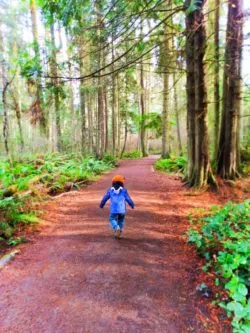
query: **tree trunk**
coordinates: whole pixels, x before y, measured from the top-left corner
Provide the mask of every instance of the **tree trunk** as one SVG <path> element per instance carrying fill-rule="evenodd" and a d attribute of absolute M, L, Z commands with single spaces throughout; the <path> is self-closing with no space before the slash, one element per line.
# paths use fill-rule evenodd
<path fill-rule="evenodd" d="M 164 34 L 163 55 L 163 64 L 164 68 L 163 81 L 163 99 L 162 120 L 162 154 L 161 152 L 162 158 L 168 158 L 170 154 L 169 149 L 170 144 L 169 139 L 170 139 L 169 130 L 170 132 L 169 123 L 169 75 L 168 70 L 169 61 L 168 59 L 170 51 L 170 38 L 168 34 L 168 24 L 164 24 Z"/>
<path fill-rule="evenodd" d="M 105 113 L 104 111 L 105 117 L 105 145 L 104 149 L 105 153 L 107 153 L 109 148 L 109 144 L 108 139 L 109 141 L 108 123 L 109 119 L 108 114 L 108 109 L 107 92 L 105 88 L 104 91 L 104 99 Z"/>
<path fill-rule="evenodd" d="M 8 86 L 8 83 L 6 77 L 6 73 L 4 57 L 4 44 L 3 39 L 2 28 L 0 24 L 0 53 L 2 54 L 1 69 L 2 90 L 2 95 L 3 115 L 3 133 L 4 145 L 7 156 L 9 156 L 9 141 L 8 143 L 9 137 L 9 129 L 8 110 L 6 100 L 6 94 Z"/>
<path fill-rule="evenodd" d="M 120 105 L 120 93 L 119 78 L 119 74 L 117 74 L 116 81 L 117 93 L 116 98 L 117 96 L 116 102 L 117 100 L 117 138 L 116 152 L 116 156 L 119 156 L 120 152 L 121 144 L 121 122 Z"/>
<path fill-rule="evenodd" d="M 114 157 L 117 153 L 117 136 L 118 118 L 117 114 L 118 112 L 117 93 L 117 84 L 116 86 L 117 75 L 114 73 L 112 75 L 112 150 Z M 115 57 L 114 47 L 113 42 L 113 40 L 112 40 L 112 61 L 114 61 Z M 112 69 L 114 71 L 114 66 L 113 64 Z M 113 39 L 113 37 L 112 35 L 112 39 Z"/>
<path fill-rule="evenodd" d="M 36 79 L 36 100 L 33 104 L 33 113 L 34 111 L 35 113 L 33 116 L 33 120 L 34 124 L 38 119 L 40 125 L 41 131 L 47 135 L 48 135 L 47 122 L 48 122 L 47 117 L 43 109 L 43 98 L 41 84 L 41 78 L 38 76 Z M 30 9 L 32 24 L 33 44 L 34 52 L 36 57 L 36 61 L 39 66 L 41 66 L 40 52 L 38 34 L 37 24 L 36 5 L 36 0 L 30 0 Z"/>
<path fill-rule="evenodd" d="M 239 141 L 238 137 L 239 129 L 241 94 L 241 59 L 243 35 L 242 31 L 243 27 L 242 0 L 229 0 L 228 5 L 228 18 L 226 40 L 224 73 L 223 86 L 223 97 L 222 114 L 220 136 L 218 152 L 218 165 L 217 172 L 222 178 L 229 179 L 233 179 L 238 176 L 239 168 Z"/>
<path fill-rule="evenodd" d="M 187 107 L 188 151 L 188 182 L 190 186 L 199 187 L 206 186 L 209 181 L 213 181 L 209 159 L 208 144 L 207 113 L 207 98 L 206 83 L 204 59 L 206 43 L 206 36 L 203 12 L 202 12 L 205 1 L 201 1 L 201 7 L 190 14 L 186 17 L 187 36 L 186 49 L 187 73 Z"/>
<path fill-rule="evenodd" d="M 72 137 L 72 150 L 74 150 L 74 147 L 76 143 L 76 134 L 77 136 L 76 130 L 77 122 L 75 109 L 74 102 L 74 91 L 73 82 L 71 79 L 69 82 L 69 109 L 71 117 L 71 121 Z M 70 38 L 68 34 L 66 35 L 67 39 L 67 47 L 68 67 L 68 71 L 70 78 L 71 76 L 72 68 L 72 64 L 71 59 L 72 55 L 69 48 L 70 40 Z"/>
<path fill-rule="evenodd" d="M 187 175 L 188 181 L 192 184 L 194 166 L 195 162 L 195 83 L 194 60 L 194 18 L 195 16 L 193 12 L 186 17 L 186 29 L 187 33 L 186 42 L 186 57 L 187 79 L 186 83 L 187 103 L 187 153 L 188 157 L 187 170 Z"/>
<path fill-rule="evenodd" d="M 174 72 L 173 76 L 174 92 L 174 103 L 175 117 L 176 121 L 177 133 L 178 143 L 179 155 L 182 155 L 183 153 L 182 145 L 181 134 L 180 124 L 179 113 L 179 109 L 177 93 L 177 89 L 176 76 Z"/>
<path fill-rule="evenodd" d="M 220 112 L 220 93 L 219 89 L 220 77 L 220 65 L 219 60 L 220 62 L 219 45 L 219 29 L 220 7 L 220 0 L 215 0 L 215 4 L 214 23 L 214 158 L 215 160 L 218 152 L 218 140 L 219 134 Z"/>
<path fill-rule="evenodd" d="M 21 112 L 20 97 L 20 93 L 18 87 L 18 82 L 17 80 L 14 91 L 15 95 L 14 100 L 14 105 L 15 111 L 18 127 L 20 139 L 21 151 L 25 150 L 24 149 L 24 142 L 22 126 L 21 119 Z"/>
<path fill-rule="evenodd" d="M 173 78 L 173 86 L 174 92 L 173 90 L 174 103 L 174 107 L 176 123 L 177 133 L 178 145 L 179 155 L 182 155 L 183 153 L 182 143 L 181 136 L 180 122 L 179 113 L 179 109 L 177 91 L 177 82 L 176 78 L 177 64 L 177 56 L 175 53 L 175 56 L 171 58 L 173 58 L 174 67 Z M 172 35 L 171 46 L 173 52 L 176 52 L 174 45 L 174 35 L 172 31 Z M 171 18 L 171 27 L 173 23 Z"/>
<path fill-rule="evenodd" d="M 124 141 L 122 150 L 120 156 L 120 158 L 122 158 L 124 153 L 126 149 L 127 140 L 128 134 L 128 76 L 126 72 L 125 77 L 125 110 L 124 127 Z"/>
<path fill-rule="evenodd" d="M 93 130 L 94 132 L 93 123 L 93 94 L 90 92 L 88 95 L 88 100 L 87 98 L 88 106 L 88 149 L 89 153 L 92 153 L 93 151 L 93 145 L 94 147 L 93 138 Z"/>
<path fill-rule="evenodd" d="M 99 158 L 102 158 L 104 154 L 105 144 L 105 109 L 104 92 L 104 88 L 103 86 L 104 84 L 102 75 L 104 71 L 100 71 L 98 78 L 98 115 L 97 144 L 97 153 Z M 103 21 L 102 4 L 100 0 L 98 0 L 96 4 L 97 16 L 97 26 L 99 27 L 98 34 L 98 46 L 99 50 L 98 55 L 98 67 L 99 69 L 103 67 L 104 61 L 104 54 L 103 49 L 102 51 L 104 41 L 103 32 Z"/>
<path fill-rule="evenodd" d="M 57 140 L 56 147 L 57 145 L 57 150 L 60 151 L 62 150 L 62 144 L 61 125 L 60 104 L 60 100 L 59 85 L 57 77 L 58 76 L 57 65 L 56 49 L 55 38 L 54 23 L 52 23 L 50 27 L 51 39 L 52 45 L 51 60 L 50 58 L 51 68 L 52 80 L 53 84 L 54 98 L 55 111 L 56 123 L 56 128 Z"/>
<path fill-rule="evenodd" d="M 105 111 L 104 107 L 104 90 L 103 86 L 102 79 L 100 76 L 98 79 L 98 139 L 98 157 L 101 158 L 102 158 L 104 153 L 105 137 L 105 129 L 104 131 L 105 126 L 105 122 L 104 111 Z"/>
<path fill-rule="evenodd" d="M 145 116 L 146 112 L 145 107 L 145 94 L 144 79 L 144 75 L 143 64 L 141 60 L 140 69 L 140 90 L 141 88 L 140 97 L 141 115 L 140 137 L 141 141 L 141 146 L 142 156 L 145 157 L 147 156 L 146 145 L 145 138 L 146 134 L 145 125 Z"/>
<path fill-rule="evenodd" d="M 81 79 L 80 88 L 80 103 L 81 121 L 81 152 L 83 156 L 86 152 L 86 120 L 85 103 L 85 98 L 84 85 L 82 80 Z"/>
<path fill-rule="evenodd" d="M 14 84 L 12 85 L 14 86 L 13 90 L 13 94 L 12 98 L 14 103 L 14 108 L 17 122 L 19 133 L 20 138 L 21 152 L 23 152 L 24 148 L 24 142 L 22 126 L 21 119 L 21 107 L 20 88 L 19 71 L 17 71 L 17 75 L 16 75 Z M 17 45 L 17 41 L 15 40 L 14 39 L 13 48 L 13 53 L 16 58 L 18 55 Z"/>
<path fill-rule="evenodd" d="M 84 82 L 84 80 L 80 80 L 80 88 L 79 86 L 80 92 L 79 91 L 80 99 L 80 104 L 81 124 L 81 151 L 83 155 L 86 153 L 86 109 L 86 105 L 85 101 L 86 97 Z M 83 76 L 84 74 L 84 41 L 81 35 L 78 38 L 78 50 L 80 62 L 80 76 Z"/>
<path fill-rule="evenodd" d="M 124 141 L 122 150 L 120 156 L 120 158 L 122 158 L 124 153 L 126 149 L 127 140 L 128 132 L 127 114 L 126 110 L 125 112 L 125 117 L 124 132 Z"/>

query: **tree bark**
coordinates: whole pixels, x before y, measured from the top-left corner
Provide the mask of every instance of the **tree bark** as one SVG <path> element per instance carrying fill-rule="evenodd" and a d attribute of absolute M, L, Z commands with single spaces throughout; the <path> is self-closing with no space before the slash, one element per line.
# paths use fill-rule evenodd
<path fill-rule="evenodd" d="M 3 39 L 2 28 L 0 24 L 0 54 L 1 52 L 3 58 L 1 62 L 1 70 L 2 90 L 2 95 L 3 115 L 3 133 L 4 145 L 7 156 L 9 156 L 9 124 L 8 113 L 8 109 L 6 101 L 6 94 L 8 86 L 9 85 L 6 78 L 6 71 L 4 57 L 4 44 Z"/>
<path fill-rule="evenodd" d="M 57 150 L 60 151 L 62 150 L 62 142 L 61 125 L 60 104 L 60 98 L 59 85 L 57 77 L 58 77 L 57 64 L 56 50 L 55 37 L 54 23 L 52 23 L 50 27 L 51 41 L 52 45 L 51 60 L 50 58 L 51 67 L 51 71 L 53 79 L 52 78 L 53 85 L 54 97 L 55 113 L 56 121 L 56 125 L 57 143 L 56 141 Z"/>
<path fill-rule="evenodd" d="M 107 92 L 105 88 L 104 91 L 104 99 L 105 113 L 104 111 L 105 117 L 105 145 L 104 149 L 105 153 L 107 153 L 109 148 L 109 132 L 108 123 L 109 119 L 108 114 L 108 109 Z"/>
<path fill-rule="evenodd" d="M 214 23 L 214 158 L 215 160 L 218 152 L 219 125 L 220 121 L 220 93 L 219 89 L 220 75 L 220 67 L 219 38 L 219 29 L 220 7 L 220 0 L 215 0 L 215 4 Z"/>
<path fill-rule="evenodd" d="M 18 78 L 16 78 L 17 81 L 15 85 L 14 92 L 15 96 L 14 97 L 14 105 L 16 118 L 18 126 L 19 133 L 20 139 L 21 151 L 25 150 L 24 149 L 24 142 L 22 126 L 21 117 L 21 111 L 20 98 L 20 94 L 18 86 L 19 85 Z"/>
<path fill-rule="evenodd" d="M 104 131 L 105 126 L 104 107 L 104 90 L 102 80 L 100 76 L 98 79 L 98 157 L 101 158 L 102 158 L 104 153 L 105 137 L 105 129 Z"/>
<path fill-rule="evenodd" d="M 115 157 L 117 154 L 117 142 L 118 138 L 117 137 L 118 117 L 117 113 L 118 113 L 117 91 L 117 85 L 116 83 L 117 79 L 117 75 L 114 73 L 112 75 L 112 152 Z M 114 46 L 113 41 L 112 39 L 112 61 L 114 61 L 115 57 Z M 112 69 L 114 71 L 114 66 L 113 64 Z M 112 34 L 112 38 L 113 40 L 113 35 Z"/>
<path fill-rule="evenodd" d="M 86 119 L 85 102 L 85 98 L 84 85 L 82 80 L 81 79 L 80 88 L 80 103 L 81 121 L 81 152 L 83 156 L 86 152 Z"/>
<path fill-rule="evenodd" d="M 168 158 L 170 154 L 169 148 L 170 146 L 170 142 L 169 111 L 169 75 L 168 70 L 169 60 L 168 58 L 171 51 L 170 48 L 170 40 L 168 28 L 168 23 L 164 24 L 164 34 L 163 55 L 163 62 L 162 62 L 164 67 L 163 82 L 163 99 L 162 120 L 162 152 L 161 154 L 162 158 Z"/>
<path fill-rule="evenodd" d="M 194 59 L 194 20 L 195 16 L 193 12 L 186 17 L 186 30 L 187 34 L 186 39 L 186 62 L 187 78 L 186 83 L 187 105 L 187 154 L 188 158 L 187 167 L 187 177 L 190 184 L 194 183 L 193 182 L 193 174 L 195 162 L 195 82 Z"/>
<path fill-rule="evenodd" d="M 176 123 L 177 133 L 178 143 L 179 155 L 182 155 L 183 153 L 182 143 L 181 136 L 180 122 L 179 115 L 179 109 L 177 93 L 177 89 L 176 76 L 174 72 L 173 76 L 174 90 L 174 105 L 175 115 Z"/>
<path fill-rule="evenodd" d="M 88 152 L 91 153 L 93 152 L 93 145 L 94 147 L 93 138 L 94 133 L 93 135 L 94 130 L 93 125 L 93 94 L 90 92 L 88 95 L 87 104 L 88 102 Z"/>
<path fill-rule="evenodd" d="M 21 118 L 21 104 L 20 89 L 19 70 L 15 78 L 15 82 L 13 84 L 13 94 L 12 98 L 14 103 L 14 107 L 17 123 L 19 132 L 20 140 L 21 152 L 23 152 L 24 148 L 24 141 L 22 125 Z M 18 55 L 17 42 L 15 38 L 13 45 L 13 53 L 16 58 Z"/>
<path fill-rule="evenodd" d="M 105 146 L 105 109 L 104 92 L 102 72 L 101 70 L 99 77 L 98 75 L 98 118 L 97 141 L 97 153 L 99 158 L 102 158 L 104 154 Z M 104 40 L 102 34 L 103 36 L 103 22 L 102 5 L 100 0 L 96 3 L 97 15 L 97 26 L 99 27 L 98 34 L 98 46 L 99 50 L 98 55 L 98 68 L 102 68 L 104 63 L 104 54 L 102 48 Z"/>
<path fill-rule="evenodd" d="M 47 137 L 48 133 L 48 127 L 47 129 L 48 123 L 47 116 L 44 111 L 43 106 L 43 98 L 41 84 L 41 78 L 38 76 L 36 79 L 36 100 L 33 105 L 34 105 L 33 110 L 34 108 L 36 109 L 33 122 L 35 123 L 38 119 L 40 125 L 41 131 L 46 134 Z M 30 0 L 30 10 L 32 23 L 33 45 L 35 55 L 38 66 L 41 66 L 40 51 L 38 36 L 37 20 L 36 9 L 36 0 Z"/>
<path fill-rule="evenodd" d="M 122 158 L 124 153 L 126 149 L 127 140 L 128 134 L 128 76 L 126 72 L 125 77 L 125 109 L 124 126 L 124 141 L 122 150 L 120 156 L 120 158 Z"/>
<path fill-rule="evenodd" d="M 217 172 L 222 178 L 229 179 L 234 179 L 238 176 L 239 170 L 239 125 L 240 115 L 241 93 L 241 59 L 243 35 L 242 31 L 243 27 L 242 0 L 229 0 L 228 5 L 228 18 L 226 39 L 225 58 L 223 85 L 223 97 L 222 114 L 220 136 L 218 152 L 218 163 Z"/>
<path fill-rule="evenodd" d="M 84 80 L 80 80 L 80 88 L 79 86 L 80 92 L 79 90 L 80 98 L 80 103 L 81 123 L 81 151 L 83 155 L 86 153 L 86 105 L 85 101 L 86 97 L 84 84 Z M 84 41 L 82 37 L 80 37 L 82 36 L 78 37 L 78 50 L 80 62 L 80 76 L 84 76 L 84 66 L 83 62 L 84 58 Z"/>
<path fill-rule="evenodd" d="M 205 2 L 204 0 L 200 3 L 201 7 L 190 14 L 186 16 L 187 36 L 186 50 L 187 56 L 187 98 L 188 120 L 187 124 L 188 132 L 188 181 L 190 186 L 199 187 L 206 186 L 208 182 L 213 182 L 214 180 L 212 176 L 209 158 L 208 145 L 207 112 L 207 100 L 206 77 L 204 60 L 206 44 L 206 34 L 204 21 L 203 8 Z"/>
<path fill-rule="evenodd" d="M 74 102 L 74 91 L 73 82 L 74 81 L 70 80 L 69 85 L 69 110 L 71 115 L 71 119 L 72 139 L 72 150 L 74 150 L 74 147 L 76 143 L 76 130 L 77 122 L 75 109 Z M 68 72 L 70 77 L 71 77 L 72 65 L 71 59 L 72 55 L 70 51 L 69 46 L 71 41 L 69 36 L 68 34 L 66 35 L 67 39 L 67 47 L 68 67 Z"/>
<path fill-rule="evenodd" d="M 6 99 L 6 95 L 8 86 L 8 82 L 6 82 L 5 71 L 4 72 L 2 68 L 2 76 L 3 88 L 2 95 L 3 113 L 3 131 L 4 145 L 7 156 L 9 156 L 9 124 L 8 113 L 8 109 Z M 4 68 L 4 65 L 3 66 Z"/>
<path fill-rule="evenodd" d="M 117 132 L 117 140 L 116 155 L 119 156 L 121 147 L 121 122 L 120 105 L 120 91 L 119 78 L 118 74 L 116 78 L 117 96 L 117 127 L 118 125 Z"/>
<path fill-rule="evenodd" d="M 128 132 L 127 114 L 126 110 L 125 112 L 125 117 L 124 122 L 125 120 L 124 129 L 124 141 L 122 150 L 120 156 L 120 158 L 122 158 L 124 153 L 126 149 L 127 140 Z"/>
<path fill-rule="evenodd" d="M 145 107 L 145 94 L 144 79 L 144 75 L 143 64 L 141 60 L 140 69 L 140 97 L 141 115 L 141 125 L 140 132 L 141 146 L 142 156 L 145 157 L 147 156 L 146 145 L 145 139 L 146 135 L 145 124 L 145 116 L 146 112 Z"/>

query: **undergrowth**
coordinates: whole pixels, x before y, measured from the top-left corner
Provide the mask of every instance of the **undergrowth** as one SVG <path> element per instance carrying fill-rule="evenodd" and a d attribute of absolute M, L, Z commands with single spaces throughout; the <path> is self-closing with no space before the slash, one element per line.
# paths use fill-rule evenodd
<path fill-rule="evenodd" d="M 216 275 L 215 284 L 220 285 L 227 291 L 227 298 L 219 301 L 219 305 L 224 308 L 232 320 L 233 331 L 239 333 L 250 333 L 250 236 L 250 199 L 238 204 L 234 204 L 230 202 L 220 209 L 215 206 L 208 216 L 192 218 L 191 223 L 193 224 L 188 233 L 188 238 L 189 242 L 195 244 L 198 251 L 206 260 L 206 264 L 203 269 L 207 271 L 211 269 L 215 271 Z"/>
<path fill-rule="evenodd" d="M 249 176 L 250 176 L 250 135 L 249 138 L 249 142 L 247 146 L 241 149 L 241 168 L 244 175 Z"/>
<path fill-rule="evenodd" d="M 141 158 L 142 156 L 140 151 L 136 150 L 129 152 L 124 152 L 122 156 L 123 159 L 132 159 Z"/>
<path fill-rule="evenodd" d="M 159 170 L 164 171 L 168 173 L 184 173 L 186 168 L 187 162 L 187 160 L 185 156 L 181 156 L 175 157 L 176 156 L 171 156 L 171 157 L 164 159 L 159 159 L 155 164 L 156 169 Z"/>
<path fill-rule="evenodd" d="M 115 165 L 117 161 L 112 158 L 112 156 L 105 155 L 103 160 L 97 160 L 92 157 L 83 158 L 82 156 L 74 154 L 63 154 L 54 153 L 52 154 L 42 155 L 34 157 L 26 157 L 17 159 L 11 163 L 5 160 L 0 162 L 0 244 L 16 245 L 26 240 L 21 237 L 16 237 L 17 233 L 22 230 L 28 225 L 35 225 L 38 221 L 37 215 L 38 213 L 36 204 L 40 199 L 79 187 L 91 180 L 97 175 L 108 170 Z"/>

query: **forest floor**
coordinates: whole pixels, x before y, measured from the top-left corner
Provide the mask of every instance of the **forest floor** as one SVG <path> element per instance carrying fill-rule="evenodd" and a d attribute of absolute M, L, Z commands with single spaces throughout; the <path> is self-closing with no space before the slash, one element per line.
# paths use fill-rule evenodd
<path fill-rule="evenodd" d="M 21 252 L 14 260 L 0 271 L 0 333 L 108 333 L 146 333 L 213 332 L 220 333 L 231 332 L 230 325 L 224 313 L 211 303 L 212 298 L 204 298 L 196 289 L 199 283 L 208 278 L 201 270 L 203 263 L 196 253 L 195 249 L 188 245 L 184 236 L 188 227 L 187 214 L 195 207 L 209 208 L 211 205 L 225 203 L 235 189 L 218 194 L 208 192 L 195 196 L 175 177 L 153 171 L 154 158 L 150 158 L 122 161 L 119 167 L 79 192 L 71 192 L 52 201 L 46 205 L 46 212 L 40 234 L 32 234 L 30 243 L 18 246 Z M 136 210 L 128 210 L 123 238 L 119 240 L 114 239 L 108 224 L 108 206 L 104 210 L 98 209 L 100 200 L 110 185 L 111 177 L 116 173 L 125 175 L 127 188 L 136 205 Z"/>

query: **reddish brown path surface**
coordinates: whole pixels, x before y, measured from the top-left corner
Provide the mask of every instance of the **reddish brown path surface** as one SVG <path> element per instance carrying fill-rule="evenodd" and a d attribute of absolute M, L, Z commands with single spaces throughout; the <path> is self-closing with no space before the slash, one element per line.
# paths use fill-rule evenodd
<path fill-rule="evenodd" d="M 190 246 L 186 245 L 183 235 L 187 226 L 185 218 L 187 211 L 194 207 L 204 205 L 203 198 L 185 196 L 185 191 L 179 181 L 161 174 L 154 173 L 152 168 L 153 158 L 122 162 L 118 169 L 104 176 L 97 182 L 80 192 L 69 193 L 48 205 L 46 219 L 50 223 L 31 243 L 21 246 L 21 254 L 0 272 L 0 333 L 131 333 L 230 332 L 228 327 L 222 327 L 220 318 L 215 316 L 209 304 L 212 300 L 203 300 L 196 290 L 197 282 L 195 278 L 197 269 L 202 264 Z M 108 207 L 101 211 L 98 207 L 100 199 L 110 184 L 111 175 L 116 173 L 124 174 L 127 179 L 127 187 L 136 204 L 136 209 L 128 211 L 123 240 L 114 240 L 107 221 Z"/>

